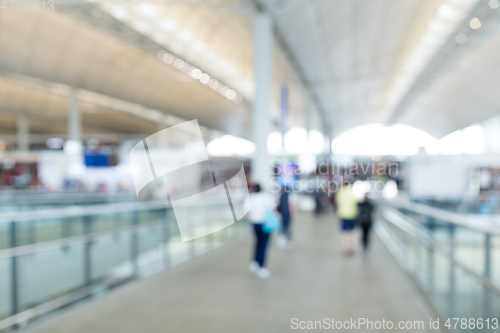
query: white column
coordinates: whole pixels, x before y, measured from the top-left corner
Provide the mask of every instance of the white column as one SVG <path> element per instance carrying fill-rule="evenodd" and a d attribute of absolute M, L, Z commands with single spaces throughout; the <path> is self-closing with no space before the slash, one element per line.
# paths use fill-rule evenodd
<path fill-rule="evenodd" d="M 304 126 L 307 132 L 307 140 L 309 143 L 309 133 L 311 130 L 312 104 L 313 104 L 310 96 L 306 91 L 305 95 L 305 99 L 304 118 Z"/>
<path fill-rule="evenodd" d="M 72 89 L 70 97 L 70 102 L 68 116 L 68 139 L 76 141 L 81 142 L 81 118 L 78 97 L 78 93 L 77 89 Z"/>
<path fill-rule="evenodd" d="M 271 19 L 268 14 L 262 13 L 257 13 L 254 17 L 253 23 L 254 47 L 255 97 L 252 110 L 252 139 L 256 146 L 256 156 L 252 162 L 252 181 L 259 184 L 265 189 L 269 189 L 271 177 L 271 160 L 267 150 L 267 138 L 271 131 L 271 94 L 272 84 L 273 36 Z"/>
<path fill-rule="evenodd" d="M 329 134 L 326 136 L 327 138 L 325 153 L 325 155 L 331 158 L 332 154 L 332 145 L 333 135 L 330 131 Z"/>
<path fill-rule="evenodd" d="M 21 151 L 25 152 L 29 151 L 29 125 L 28 118 L 24 115 L 19 115 L 17 121 L 17 140 L 18 150 Z"/>

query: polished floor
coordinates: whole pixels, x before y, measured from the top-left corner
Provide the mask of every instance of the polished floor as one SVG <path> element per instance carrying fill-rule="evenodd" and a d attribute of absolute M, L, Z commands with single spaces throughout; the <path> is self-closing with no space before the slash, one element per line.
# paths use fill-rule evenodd
<path fill-rule="evenodd" d="M 266 333 L 293 332 L 292 318 L 297 321 L 321 321 L 325 318 L 344 321 L 352 319 L 365 318 L 374 322 L 383 320 L 393 321 L 395 326 L 401 321 L 423 321 L 426 327 L 418 332 L 429 332 L 429 318 L 437 319 L 378 238 L 373 234 L 373 254 L 369 262 L 357 257 L 344 257 L 340 255 L 338 225 L 333 215 L 326 215 L 318 219 L 303 213 L 295 222 L 294 229 L 295 248 L 290 251 L 277 250 L 273 243 L 269 256 L 269 266 L 272 274 L 269 280 L 259 280 L 250 275 L 247 269 L 251 243 L 250 238 L 233 243 L 164 272 L 116 290 L 102 297 L 75 307 L 34 324 L 26 331 L 34 333 L 105 333 L 170 332 L 193 333 L 233 333 L 237 332 Z M 366 327 L 357 327 L 356 332 L 374 332 Z"/>

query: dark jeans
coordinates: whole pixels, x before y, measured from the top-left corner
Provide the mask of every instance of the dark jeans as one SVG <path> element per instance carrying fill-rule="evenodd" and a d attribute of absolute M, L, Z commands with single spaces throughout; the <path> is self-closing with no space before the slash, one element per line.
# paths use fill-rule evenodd
<path fill-rule="evenodd" d="M 290 222 L 291 218 L 290 214 L 282 214 L 282 232 L 290 241 L 291 237 L 291 233 Z"/>
<path fill-rule="evenodd" d="M 265 258 L 267 245 L 269 238 L 270 235 L 263 230 L 263 224 L 253 224 L 256 237 L 255 248 L 255 253 L 254 260 L 258 263 L 260 267 L 264 267 L 265 263 Z"/>
<path fill-rule="evenodd" d="M 360 224 L 362 231 L 362 241 L 363 249 L 367 250 L 369 242 L 369 234 L 372 226 L 372 222 L 367 222 L 369 223 L 360 223 Z"/>

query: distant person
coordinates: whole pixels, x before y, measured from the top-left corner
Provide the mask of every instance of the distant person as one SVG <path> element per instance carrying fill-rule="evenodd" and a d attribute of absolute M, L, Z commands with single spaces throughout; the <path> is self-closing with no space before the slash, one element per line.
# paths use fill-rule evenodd
<path fill-rule="evenodd" d="M 337 206 L 337 214 L 341 221 L 341 248 L 344 255 L 354 255 L 355 253 L 354 231 L 355 227 L 356 219 L 358 215 L 358 201 L 352 192 L 352 187 L 350 183 L 346 181 L 336 194 L 335 199 Z"/>
<path fill-rule="evenodd" d="M 363 250 L 362 254 L 365 259 L 368 259 L 370 254 L 369 247 L 369 237 L 370 231 L 372 227 L 372 219 L 374 207 L 370 202 L 366 196 L 365 196 L 362 202 L 360 202 L 358 206 L 359 212 L 358 219 L 359 223 L 362 233 L 361 241 Z"/>
<path fill-rule="evenodd" d="M 324 210 L 323 203 L 324 192 L 322 188 L 320 187 L 319 187 L 315 190 L 314 194 L 315 206 L 315 216 L 317 217 L 322 214 Z"/>
<path fill-rule="evenodd" d="M 250 272 L 263 280 L 271 276 L 269 270 L 265 267 L 267 246 L 270 235 L 264 231 L 263 226 L 266 215 L 266 209 L 274 210 L 274 198 L 266 192 L 262 191 L 259 184 L 254 184 L 253 191 L 249 195 L 249 202 L 250 206 L 248 214 L 249 221 L 252 223 L 255 235 L 255 248 L 253 260 L 249 265 Z"/>
<path fill-rule="evenodd" d="M 291 189 L 288 187 L 283 187 L 280 194 L 279 201 L 277 209 L 281 215 L 282 219 L 282 231 L 277 240 L 277 244 L 278 248 L 293 249 L 293 243 L 291 239 L 291 224 L 292 220 L 296 214 L 297 210 L 297 195 L 291 192 Z"/>

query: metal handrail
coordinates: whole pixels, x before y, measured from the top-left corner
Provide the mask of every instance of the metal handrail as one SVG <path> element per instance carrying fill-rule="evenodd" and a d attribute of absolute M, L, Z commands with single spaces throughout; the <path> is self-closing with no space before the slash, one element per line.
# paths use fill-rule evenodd
<path fill-rule="evenodd" d="M 171 205 L 163 201 L 146 203 L 134 202 L 67 207 L 33 212 L 0 213 L 0 224 L 10 224 L 10 248 L 0 250 L 0 259 L 6 259 L 10 261 L 11 269 L 11 287 L 10 292 L 11 316 L 0 321 L 0 331 L 16 326 L 89 296 L 95 292 L 95 288 L 100 289 L 110 287 L 141 276 L 141 268 L 139 261 L 141 253 L 139 249 L 139 236 L 153 227 L 162 226 L 160 245 L 164 245 L 182 240 L 173 231 L 171 227 L 175 224 L 175 220 L 171 219 L 167 213 L 172 209 Z M 18 261 L 20 257 L 31 254 L 70 247 L 80 244 L 84 244 L 84 251 L 81 259 L 84 266 L 84 284 L 79 289 L 30 309 L 20 312 L 19 293 Z M 92 258 L 91 245 L 101 238 L 109 238 L 123 234 L 130 235 L 130 251 L 128 260 L 132 265 L 132 274 L 119 281 L 113 276 L 107 276 L 104 280 L 94 284 L 95 278 L 92 277 Z M 80 216 L 84 234 L 24 245 L 19 245 L 17 241 L 18 222 L 46 220 L 57 218 L 63 218 L 61 225 L 69 221 L 63 219 Z M 92 231 L 92 224 L 100 221 L 93 218 L 110 213 L 131 213 L 132 220 L 130 225 L 118 227 L 100 231 Z M 221 202 L 219 196 L 214 196 L 193 204 L 186 202 L 176 206 L 190 209 L 193 206 L 200 207 L 215 206 Z M 157 210 L 164 213 L 160 218 L 155 214 L 155 219 L 146 223 L 139 223 L 141 215 L 136 212 Z M 160 263 L 162 269 L 170 268 L 172 258 L 169 253 Z M 190 242 L 188 259 L 198 255 L 194 250 L 196 242 Z M 206 239 L 209 244 L 213 244 L 219 240 L 212 235 Z M 237 238 L 239 236 L 231 233 L 232 237 L 228 238 L 224 235 L 224 240 Z M 228 196 L 224 196 L 226 203 Z"/>
<path fill-rule="evenodd" d="M 83 206 L 74 206 L 59 208 L 55 208 L 33 211 L 14 212 L 0 213 L 0 224 L 12 222 L 22 222 L 36 220 L 40 220 L 62 218 L 83 217 L 103 214 L 107 214 L 131 212 L 149 210 L 156 208 L 165 208 L 169 206 L 166 204 L 154 203 L 148 204 L 137 202 L 128 202 L 122 203 L 103 204 Z"/>
<path fill-rule="evenodd" d="M 478 220 L 478 218 L 467 215 L 455 213 L 417 203 L 399 200 L 384 200 L 376 199 L 372 200 L 377 204 L 382 204 L 396 208 L 402 209 L 426 216 L 458 226 L 496 236 L 500 236 L 500 226 L 494 226 L 484 221 Z M 500 218 L 494 217 L 496 219 L 500 222 Z"/>
<path fill-rule="evenodd" d="M 84 206 L 73 206 L 58 208 L 52 208 L 34 211 L 12 212 L 0 213 L 0 223 L 23 222 L 37 220 L 55 219 L 60 218 L 69 218 L 91 216 L 105 214 L 123 213 L 141 211 L 145 211 L 155 209 L 169 208 L 172 206 L 164 201 L 153 201 L 145 203 L 136 201 L 134 202 L 127 202 L 100 204 Z M 207 197 L 195 204 L 191 204 L 187 202 L 176 205 L 180 207 L 193 205 L 197 207 L 204 206 L 210 206 L 214 204 L 220 203 L 220 198 L 216 197 Z"/>
<path fill-rule="evenodd" d="M 67 247 L 83 243 L 96 241 L 102 238 L 106 238 L 112 236 L 116 236 L 127 231 L 131 234 L 137 234 L 153 226 L 157 226 L 163 221 L 161 220 L 149 222 L 144 225 L 131 225 L 112 229 L 74 236 L 66 237 L 53 240 L 12 247 L 0 250 L 0 260 L 18 256 L 26 255 L 59 249 L 62 247 Z"/>
<path fill-rule="evenodd" d="M 500 297 L 500 289 L 491 283 L 489 279 L 482 275 L 477 273 L 460 262 L 456 260 L 454 256 L 451 252 L 440 246 L 440 244 L 406 220 L 410 219 L 394 209 L 385 207 L 382 211 L 382 215 L 385 220 L 393 224 L 419 242 L 428 248 L 440 253 L 450 261 L 457 267 L 474 278 L 479 284 L 488 289 L 499 297 Z"/>

